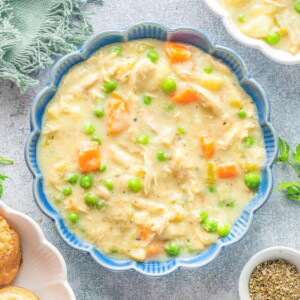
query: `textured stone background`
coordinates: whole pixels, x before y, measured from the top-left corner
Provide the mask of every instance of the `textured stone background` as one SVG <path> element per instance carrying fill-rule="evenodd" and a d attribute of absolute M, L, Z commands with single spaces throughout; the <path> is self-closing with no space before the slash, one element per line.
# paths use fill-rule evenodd
<path fill-rule="evenodd" d="M 25 213 L 36 220 L 42 218 L 41 226 L 48 240 L 60 250 L 67 263 L 69 280 L 78 300 L 119 299 L 170 299 L 233 300 L 238 299 L 238 280 L 241 270 L 248 259 L 258 251 L 269 246 L 282 245 L 300 249 L 299 227 L 300 223 L 300 204 L 289 201 L 279 192 L 274 192 L 267 203 L 257 214 L 248 235 L 237 244 L 227 248 L 209 265 L 197 270 L 180 270 L 164 278 L 158 279 L 150 279 L 136 273 L 113 273 L 95 264 L 92 258 L 71 248 L 64 243 L 56 231 L 54 224 L 37 208 L 32 196 L 32 179 L 24 160 L 24 145 L 29 129 L 29 114 L 31 102 L 34 96 L 47 82 L 49 69 L 39 74 L 41 86 L 30 94 L 25 96 L 20 94 L 12 83 L 0 81 L 0 154 L 5 155 L 15 160 L 15 166 L 1 166 L 1 170 L 11 177 L 5 184 L 4 201 L 12 207 Z M 300 66 L 283 66 L 269 60 L 256 50 L 250 49 L 238 44 L 226 33 L 220 20 L 210 12 L 200 0 L 105 0 L 104 6 L 89 5 L 86 12 L 93 13 L 91 17 L 95 32 L 112 29 L 120 29 L 141 21 L 149 20 L 162 22 L 172 27 L 189 26 L 203 30 L 217 43 L 234 49 L 242 55 L 252 75 L 266 90 L 270 96 L 273 124 L 279 135 L 285 138 L 294 146 L 300 141 L 299 129 L 300 125 Z M 293 174 L 283 166 L 277 164 L 274 168 L 275 186 L 281 181 L 291 179 Z"/>

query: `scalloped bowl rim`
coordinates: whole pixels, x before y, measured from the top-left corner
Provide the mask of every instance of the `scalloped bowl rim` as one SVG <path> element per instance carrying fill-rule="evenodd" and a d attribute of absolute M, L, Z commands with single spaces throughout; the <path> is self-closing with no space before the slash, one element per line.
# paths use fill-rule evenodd
<path fill-rule="evenodd" d="M 42 245 L 44 249 L 46 249 L 53 254 L 59 263 L 60 271 L 57 276 L 59 284 L 64 290 L 69 300 L 75 300 L 75 296 L 73 291 L 67 280 L 67 267 L 64 259 L 62 255 L 55 246 L 54 246 L 48 241 L 46 239 L 43 232 L 36 222 L 26 215 L 11 208 L 3 202 L 1 200 L 0 205 L 0 211 L 3 211 L 8 222 L 14 229 L 15 227 L 14 225 L 17 221 L 15 220 L 21 220 L 21 222 L 26 223 L 27 230 L 30 227 L 31 232 L 35 232 L 38 239 L 33 242 L 36 244 Z M 22 240 L 22 235 L 20 234 L 21 241 L 22 247 L 26 248 L 26 244 L 31 242 Z M 19 272 L 22 273 L 22 265 Z M 18 279 L 19 273 L 18 275 L 15 280 L 19 280 Z M 13 281 L 12 285 L 15 285 Z"/>
<path fill-rule="evenodd" d="M 31 120 L 31 131 L 27 139 L 25 150 L 25 158 L 28 168 L 32 172 L 34 179 L 34 193 L 36 202 L 42 211 L 48 216 L 54 220 L 58 231 L 63 240 L 72 247 L 80 250 L 86 252 L 94 258 L 96 262 L 112 271 L 121 271 L 134 270 L 150 277 L 156 277 L 169 274 L 179 268 L 191 269 L 206 265 L 214 259 L 224 247 L 235 243 L 242 239 L 248 231 L 253 219 L 255 213 L 267 200 L 270 195 L 273 185 L 273 180 L 271 171 L 272 165 L 277 155 L 278 147 L 277 136 L 270 122 L 270 114 L 269 101 L 265 92 L 259 84 L 251 78 L 244 62 L 236 52 L 227 48 L 213 44 L 206 34 L 198 30 L 188 27 L 184 27 L 172 29 L 164 25 L 154 22 L 143 22 L 132 26 L 123 30 L 107 31 L 101 32 L 93 36 L 78 50 L 61 58 L 54 66 L 50 75 L 49 83 L 46 86 L 36 97 L 33 101 L 30 120 Z M 57 81 L 54 75 L 68 59 L 80 59 L 84 60 L 98 50 L 103 46 L 93 49 L 92 53 L 88 54 L 89 50 L 96 43 L 108 36 L 115 35 L 122 37 L 125 41 L 138 39 L 147 37 L 127 38 L 130 34 L 141 28 L 150 28 L 151 26 L 163 31 L 167 36 L 161 40 L 168 40 L 169 35 L 180 33 L 186 34 L 189 33 L 194 35 L 203 40 L 210 51 L 205 51 L 209 53 L 220 51 L 232 56 L 242 71 L 242 77 L 239 82 L 243 81 L 255 85 L 255 90 L 261 93 L 261 99 L 263 104 L 264 114 L 261 123 L 268 128 L 273 149 L 269 158 L 266 162 L 264 168 L 266 175 L 266 191 L 260 198 L 256 197 L 251 200 L 249 204 L 256 199 L 258 203 L 250 208 L 248 213 L 244 208 L 243 213 L 247 213 L 247 221 L 241 219 L 243 215 L 236 221 L 235 226 L 238 222 L 243 223 L 243 232 L 238 232 L 234 225 L 232 231 L 239 236 L 231 240 L 227 237 L 219 240 L 204 252 L 192 257 L 181 257 L 170 260 L 166 262 L 146 262 L 144 263 L 131 260 L 119 260 L 110 258 L 102 254 L 92 245 L 78 239 L 67 229 L 61 216 L 51 205 L 45 196 L 44 203 L 39 194 L 39 184 L 42 184 L 43 178 L 42 174 L 39 169 L 36 156 L 37 142 L 35 139 L 40 133 L 37 121 L 37 106 L 40 100 L 49 93 L 56 91 L 55 82 Z M 34 162 L 31 161 L 30 150 L 33 147 L 35 151 Z M 62 73 L 58 82 L 59 83 L 64 74 L 74 65 L 78 63 L 78 61 Z M 47 105 L 51 99 L 47 99 Z M 222 60 L 226 65 L 230 65 Z M 43 109 L 42 116 L 45 110 Z"/>
<path fill-rule="evenodd" d="M 282 50 L 272 47 L 265 42 L 261 40 L 249 37 L 242 32 L 236 25 L 233 20 L 228 11 L 222 7 L 218 0 L 204 0 L 204 1 L 211 11 L 221 18 L 225 28 L 230 35 L 237 41 L 242 44 L 248 47 L 260 50 L 265 56 L 274 61 L 278 63 L 283 64 L 291 65 L 300 63 L 300 52 L 295 55 L 293 55 L 287 51 Z"/>

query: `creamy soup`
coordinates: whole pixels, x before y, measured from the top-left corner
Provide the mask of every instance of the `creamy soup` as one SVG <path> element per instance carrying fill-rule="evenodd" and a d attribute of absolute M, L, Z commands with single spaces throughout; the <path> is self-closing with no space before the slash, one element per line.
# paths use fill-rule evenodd
<path fill-rule="evenodd" d="M 297 54 L 300 50 L 300 0 L 219 0 L 224 7 L 229 11 L 234 21 L 243 33 L 251 37 L 264 40 L 270 45 L 283 50 L 288 51 L 292 54 Z"/>
<path fill-rule="evenodd" d="M 186 256 L 201 252 L 221 238 L 226 237 L 245 206 L 253 197 L 260 183 L 261 170 L 265 159 L 264 143 L 255 104 L 240 86 L 234 74 L 224 64 L 192 46 L 148 39 L 109 45 L 102 48 L 87 60 L 73 67 L 64 77 L 55 96 L 47 105 L 38 147 L 38 161 L 44 176 L 44 188 L 47 197 L 64 218 L 69 229 L 78 237 L 93 244 L 104 254 L 118 258 L 129 258 L 140 261 L 151 260 L 163 260 L 173 256 Z"/>

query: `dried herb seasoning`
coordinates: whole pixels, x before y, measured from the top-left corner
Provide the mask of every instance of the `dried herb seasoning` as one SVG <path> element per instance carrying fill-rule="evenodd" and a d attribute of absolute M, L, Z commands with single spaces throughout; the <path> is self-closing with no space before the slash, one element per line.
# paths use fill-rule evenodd
<path fill-rule="evenodd" d="M 253 271 L 250 277 L 249 284 L 249 292 L 251 300 L 300 300 L 300 275 L 297 270 L 295 266 L 281 259 L 277 259 L 279 260 L 266 261 L 257 266 Z"/>

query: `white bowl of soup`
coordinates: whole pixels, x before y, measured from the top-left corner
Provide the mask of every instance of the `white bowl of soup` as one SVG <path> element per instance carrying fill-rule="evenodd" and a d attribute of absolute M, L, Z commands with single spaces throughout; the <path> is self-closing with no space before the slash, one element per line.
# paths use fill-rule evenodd
<path fill-rule="evenodd" d="M 195 267 L 207 263 L 217 255 L 221 248 L 238 240 L 246 233 L 252 219 L 254 211 L 264 203 L 271 189 L 271 179 L 270 167 L 276 154 L 276 144 L 272 127 L 269 122 L 267 99 L 258 84 L 248 77 L 243 65 L 230 50 L 220 47 L 213 47 L 204 35 L 192 29 L 181 29 L 170 31 L 157 24 L 148 23 L 138 25 L 123 32 L 110 32 L 94 37 L 80 51 L 65 58 L 55 67 L 48 87 L 38 96 L 33 109 L 33 130 L 26 145 L 30 156 L 27 160 L 36 177 L 35 192 L 38 203 L 46 213 L 56 220 L 60 233 L 71 245 L 88 252 L 101 264 L 114 270 L 134 269 L 152 276 L 166 274 L 179 267 Z"/>
<path fill-rule="evenodd" d="M 247 46 L 258 49 L 268 57 L 276 62 L 284 64 L 298 64 L 300 61 L 300 2 L 297 0 L 282 0 L 278 1 L 266 0 L 252 0 L 248 1 L 242 0 L 204 0 L 210 9 L 222 18 L 223 23 L 229 34 L 239 42 Z"/>

